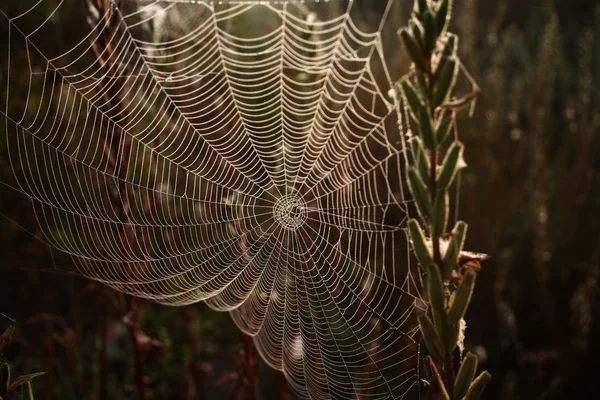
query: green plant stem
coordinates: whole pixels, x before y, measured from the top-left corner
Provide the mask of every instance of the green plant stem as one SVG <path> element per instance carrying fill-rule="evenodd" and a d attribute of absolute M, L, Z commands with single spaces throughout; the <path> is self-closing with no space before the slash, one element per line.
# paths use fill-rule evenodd
<path fill-rule="evenodd" d="M 455 379 L 455 375 L 454 370 L 452 352 L 447 353 L 444 365 L 444 372 L 446 377 L 447 383 L 447 389 L 450 400 L 453 400 L 454 395 Z"/>
<path fill-rule="evenodd" d="M 452 352 L 446 352 L 446 356 L 444 362 L 444 373 L 446 378 L 447 390 L 450 400 L 454 400 L 453 396 L 455 384 L 455 376 L 453 362 Z M 437 193 L 437 169 L 439 154 L 438 146 L 441 145 L 439 143 L 432 149 L 430 158 L 431 200 L 434 204 Z M 432 102 L 434 86 L 434 80 L 433 67 L 431 64 L 431 55 L 429 58 L 429 67 L 427 73 L 429 100 L 429 111 L 433 122 L 433 126 L 437 126 L 437 117 Z M 432 232 L 432 246 L 434 261 L 443 277 L 444 269 L 440 246 L 440 237 Z"/>
<path fill-rule="evenodd" d="M 436 180 L 437 176 L 436 172 L 438 161 L 438 151 L 437 146 L 431 150 L 430 166 L 431 194 L 431 199 L 432 205 L 435 201 L 437 189 Z M 434 84 L 433 67 L 431 64 L 431 55 L 429 58 L 429 66 L 427 74 L 429 99 L 429 110 L 432 120 L 433 126 L 437 126 L 437 120 L 434 107 L 433 106 L 431 100 L 433 96 Z M 434 262 L 437 264 L 443 274 L 443 267 L 440 247 L 439 238 L 432 234 L 432 242 Z"/>
<path fill-rule="evenodd" d="M 431 164 L 431 199 L 432 205 L 435 200 L 437 188 L 436 187 L 436 171 L 438 159 L 438 150 L 434 149 L 431 153 L 430 166 Z M 432 241 L 433 253 L 434 261 L 438 266 L 443 275 L 443 266 L 440 247 L 439 237 L 432 234 Z M 435 124 L 435 118 L 434 121 Z"/>

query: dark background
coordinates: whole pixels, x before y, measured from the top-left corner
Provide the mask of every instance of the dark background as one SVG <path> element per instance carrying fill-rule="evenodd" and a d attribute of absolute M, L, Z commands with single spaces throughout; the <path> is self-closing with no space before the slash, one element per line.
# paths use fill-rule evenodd
<path fill-rule="evenodd" d="M 468 315 L 467 346 L 477 352 L 493 379 L 484 397 L 490 399 L 568 399 L 591 398 L 600 393 L 599 366 L 600 308 L 598 284 L 600 277 L 600 155 L 600 5 L 586 0 L 524 1 L 456 0 L 452 30 L 460 35 L 460 58 L 483 89 L 473 119 L 462 114 L 459 124 L 461 140 L 465 143 L 467 168 L 461 177 L 459 216 L 469 223 L 467 248 L 493 255 L 484 263 Z M 0 311 L 18 320 L 18 336 L 5 354 L 17 372 L 47 371 L 48 375 L 35 381 L 37 399 L 96 399 L 104 389 L 111 398 L 136 398 L 131 345 L 123 319 L 128 310 L 128 299 L 84 278 L 56 272 L 69 269 L 70 258 L 50 250 L 36 239 L 37 227 L 26 200 L 5 186 L 0 186 L 0 211 L 9 218 L 0 218 Z M 227 314 L 212 312 L 201 304 L 183 308 L 170 308 L 142 302 L 145 372 L 154 399 L 246 398 L 249 385 L 242 382 L 259 382 L 263 399 L 289 399 L 283 377 L 259 363 L 247 340 L 242 339 Z M 387 46 L 395 79 L 407 70 L 407 58 L 398 41 Z M 71 31 L 88 28 L 77 19 L 65 17 L 64 25 L 52 41 L 58 48 Z M 398 0 L 391 15 L 394 30 L 405 24 L 411 4 Z M 0 181 L 11 182 L 11 172 L 5 160 L 0 158 Z M 360 2 L 367 20 L 378 2 Z M 100 376 L 104 348 L 109 369 L 107 376 Z M 0 7 L 6 11 L 12 2 L 1 0 Z M 83 11 L 73 7 L 75 17 Z M 2 329 L 10 322 L 0 321 Z"/>

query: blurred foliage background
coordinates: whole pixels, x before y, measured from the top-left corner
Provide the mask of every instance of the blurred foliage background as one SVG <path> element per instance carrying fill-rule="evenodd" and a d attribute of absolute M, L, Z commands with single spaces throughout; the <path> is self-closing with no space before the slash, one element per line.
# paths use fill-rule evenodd
<path fill-rule="evenodd" d="M 468 249 L 493 255 L 484 265 L 467 319 L 467 344 L 494 376 L 485 398 L 496 399 L 531 399 L 590 398 L 600 392 L 599 368 L 600 304 L 598 285 L 600 262 L 600 6 L 593 0 L 516 1 L 456 0 L 452 30 L 460 35 L 460 58 L 483 89 L 472 120 L 461 114 L 459 125 L 468 167 L 461 177 L 459 216 L 470 224 Z M 5 355 L 19 372 L 48 371 L 35 384 L 38 399 L 78 399 L 135 398 L 136 388 L 126 316 L 132 300 L 80 277 L 39 271 L 40 265 L 52 269 L 71 262 L 66 256 L 53 253 L 36 239 L 36 222 L 23 199 L 4 186 L 0 190 L 0 209 L 7 218 L 0 219 L 0 311 L 18 320 L 18 336 Z M 211 312 L 203 304 L 182 308 L 169 308 L 139 301 L 142 334 L 140 340 L 150 399 L 252 398 L 257 391 L 263 399 L 290 399 L 283 376 L 267 368 L 258 358 L 248 340 L 241 338 L 227 314 Z M 400 43 L 393 38 L 386 43 L 396 79 L 405 72 L 409 64 Z M 73 6 L 73 16 L 62 14 L 65 30 L 58 31 L 53 45 L 59 47 L 71 29 L 86 30 L 75 19 L 82 11 Z M 391 18 L 394 31 L 405 24 L 413 1 L 396 1 Z M 367 0 L 358 3 L 367 24 L 380 5 Z M 2 181 L 11 181 L 10 166 L 0 158 L 0 172 Z M 2 0 L 2 10 L 10 8 L 9 0 Z M 11 321 L 0 321 L 0 329 Z"/>

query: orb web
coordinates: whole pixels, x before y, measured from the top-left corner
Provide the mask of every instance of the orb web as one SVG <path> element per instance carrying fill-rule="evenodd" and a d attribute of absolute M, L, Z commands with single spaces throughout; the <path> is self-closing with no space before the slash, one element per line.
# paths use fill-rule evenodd
<path fill-rule="evenodd" d="M 405 165 L 401 106 L 387 94 L 392 85 L 383 55 L 381 28 L 366 32 L 357 21 L 354 2 L 265 1 L 89 1 L 86 9 L 71 11 L 83 2 L 65 0 L 56 2 L 26 2 L 3 9 L 0 18 L 6 47 L 2 54 L 2 116 L 6 127 L 1 149 L 11 172 L 2 185 L 26 196 L 45 243 L 72 258 L 79 273 L 118 290 L 165 304 L 181 305 L 204 301 L 215 310 L 228 311 L 239 328 L 251 336 L 266 364 L 283 371 L 292 389 L 301 397 L 317 399 L 401 398 L 418 394 L 418 330 L 414 317 L 415 306 L 422 307 L 404 230 L 408 204 L 402 183 Z M 64 28 L 56 25 L 62 12 L 78 12 L 84 17 Z M 66 29 L 68 39 L 50 40 Z"/>

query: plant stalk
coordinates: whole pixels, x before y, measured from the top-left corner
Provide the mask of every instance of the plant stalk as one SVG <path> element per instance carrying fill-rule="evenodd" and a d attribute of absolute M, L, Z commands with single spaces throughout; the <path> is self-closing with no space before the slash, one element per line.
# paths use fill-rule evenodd
<path fill-rule="evenodd" d="M 444 363 L 444 374 L 446 378 L 447 390 L 450 400 L 454 400 L 455 374 L 454 369 L 452 352 L 447 351 Z M 439 154 L 438 144 L 431 150 L 430 163 L 430 169 L 431 189 L 430 194 L 432 205 L 435 202 L 437 193 L 437 170 Z M 437 126 L 437 116 L 432 101 L 434 89 L 434 78 L 432 61 L 430 56 L 429 61 L 429 67 L 427 73 L 429 100 L 429 111 L 433 127 Z M 443 277 L 444 272 L 444 268 L 441 254 L 440 237 L 432 232 L 432 246 L 434 262 L 438 267 Z"/>
<path fill-rule="evenodd" d="M 455 376 L 453 362 L 453 358 L 452 353 L 447 353 L 444 364 L 444 372 L 446 377 L 448 394 L 450 398 L 450 400 L 454 400 Z"/>
<path fill-rule="evenodd" d="M 107 351 L 108 343 L 108 329 L 109 325 L 108 316 L 108 306 L 104 300 L 102 307 L 103 307 L 102 314 L 101 340 L 101 344 L 99 358 L 99 400 L 108 400 L 108 349 Z"/>
<path fill-rule="evenodd" d="M 457 36 L 446 32 L 452 7 L 452 0 L 417 0 L 408 27 L 401 29 L 399 35 L 413 63 L 416 84 L 421 90 L 416 90 L 411 81 L 412 73 L 398 84 L 412 118 L 419 127 L 420 137 L 410 141 L 416 165 L 408 169 L 407 177 L 419 214 L 422 218 L 421 225 L 415 217 L 409 221 L 409 231 L 415 255 L 427 277 L 427 289 L 433 317 L 433 323 L 427 315 L 418 315 L 422 339 L 431 353 L 430 365 L 436 384 L 432 386 L 431 395 L 435 398 L 459 400 L 464 397 L 478 399 L 491 376 L 486 371 L 473 381 L 476 364 L 476 356 L 471 357 L 471 371 L 462 363 L 457 376 L 454 369 L 453 352 L 458 344 L 460 319 L 464 316 L 473 292 L 475 281 L 475 271 L 460 266 L 460 254 L 464 243 L 467 224 L 462 221 L 456 222 L 446 252 L 442 256 L 440 239 L 447 233 L 449 197 L 449 189 L 459 169 L 464 146 L 455 137 L 441 162 L 446 140 L 449 136 L 453 118 L 444 118 L 444 109 L 454 112 L 468 105 L 479 91 L 476 87 L 472 94 L 459 99 L 453 97 L 453 92 L 460 69 L 460 62 L 457 57 Z M 429 230 L 431 243 L 427 245 L 423 230 Z M 455 292 L 454 302 L 449 306 L 450 290 Z M 434 72 L 433 58 L 439 55 L 439 61 Z"/>
<path fill-rule="evenodd" d="M 129 306 L 128 320 L 126 324 L 134 352 L 134 358 L 135 378 L 138 400 L 147 400 L 147 391 L 144 370 L 144 364 L 142 348 L 140 338 L 140 330 L 139 326 L 141 317 L 141 312 L 138 298 L 130 297 L 128 302 Z"/>

